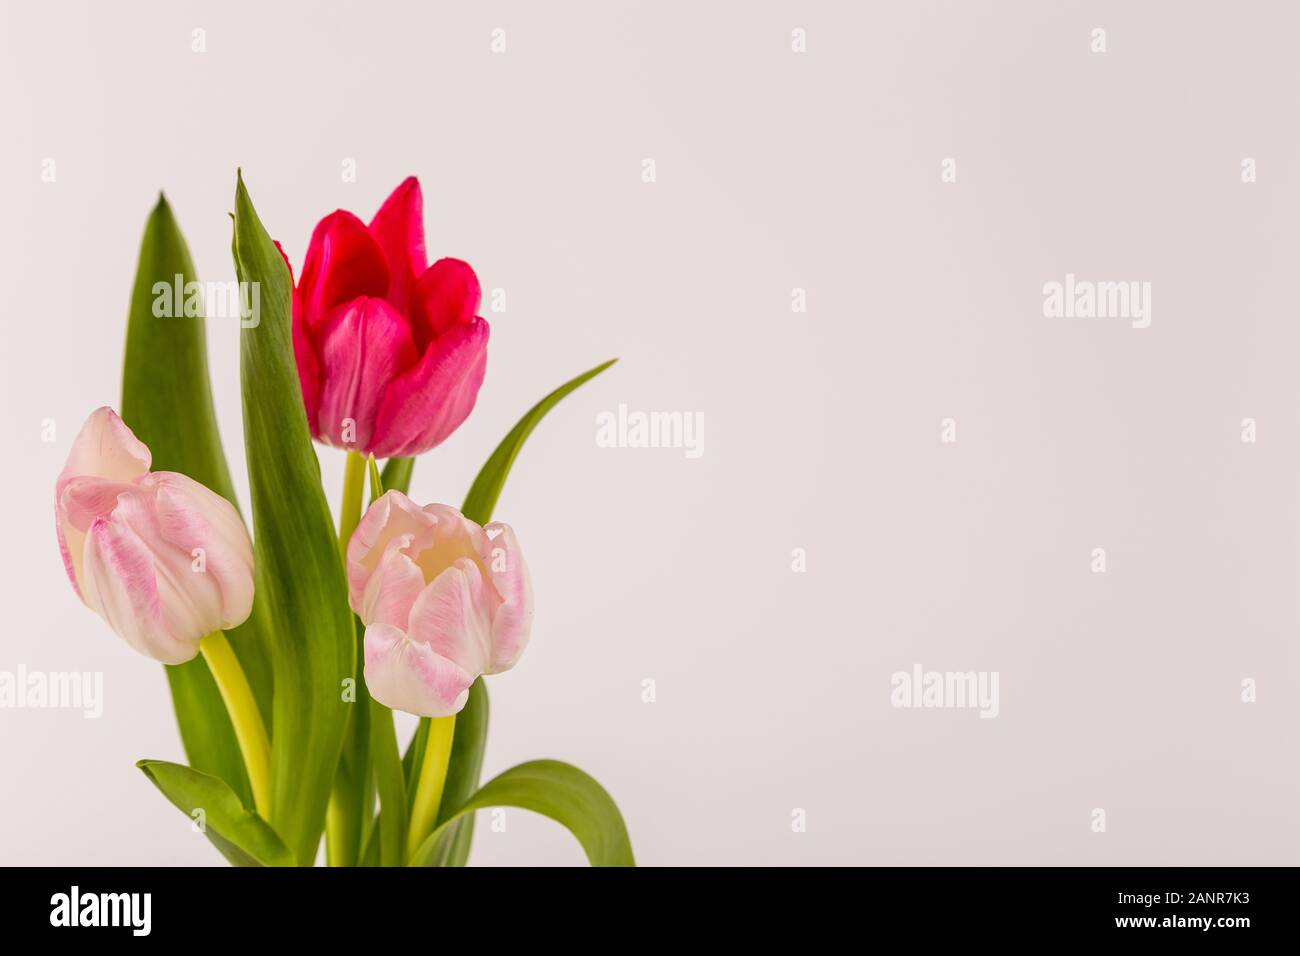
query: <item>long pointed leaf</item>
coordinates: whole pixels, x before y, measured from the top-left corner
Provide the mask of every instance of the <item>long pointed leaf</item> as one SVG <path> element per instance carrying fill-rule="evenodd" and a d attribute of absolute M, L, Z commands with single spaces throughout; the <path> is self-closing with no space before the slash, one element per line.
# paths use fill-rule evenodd
<path fill-rule="evenodd" d="M 124 420 L 151 450 L 154 470 L 177 471 L 197 480 L 238 507 L 218 431 L 210 390 L 202 304 L 197 295 L 190 304 L 198 314 L 186 316 L 186 284 L 198 281 L 187 245 L 166 199 L 160 196 L 146 223 L 132 295 L 125 350 L 121 412 Z M 192 766 L 227 781 L 243 799 L 252 799 L 246 773 L 230 719 L 205 660 L 200 655 L 188 663 L 166 668 L 185 752 Z M 241 626 L 227 631 L 266 720 L 270 724 L 271 674 L 261 626 L 261 607 L 255 605 L 253 615 Z"/>
<path fill-rule="evenodd" d="M 528 411 L 499 445 L 480 471 L 467 495 L 461 510 L 465 516 L 480 524 L 488 523 L 515 458 L 532 431 L 555 405 L 570 393 L 614 364 L 618 359 L 611 359 L 583 373 L 551 392 Z"/>
<path fill-rule="evenodd" d="M 241 369 L 246 447 L 251 491 L 258 596 L 266 603 L 275 634 L 272 657 L 275 677 L 271 822 L 302 865 L 314 861 L 351 706 L 342 699 L 343 680 L 355 676 L 355 637 L 338 546 L 306 420 L 291 341 L 291 282 L 287 266 L 258 218 L 241 176 L 237 184 L 233 246 L 239 280 L 257 285 L 260 310 L 256 325 L 248 324 L 241 331 Z"/>

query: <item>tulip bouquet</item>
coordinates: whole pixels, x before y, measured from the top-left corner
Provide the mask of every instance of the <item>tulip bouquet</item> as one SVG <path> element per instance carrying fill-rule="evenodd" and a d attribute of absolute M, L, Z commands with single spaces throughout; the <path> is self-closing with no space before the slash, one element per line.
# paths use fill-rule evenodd
<path fill-rule="evenodd" d="M 155 207 L 145 231 L 128 324 L 121 416 L 106 406 L 89 415 L 55 484 L 57 539 L 74 592 L 134 649 L 165 664 L 188 765 L 142 759 L 139 768 L 235 865 L 312 865 L 324 836 L 329 865 L 465 865 L 477 808 L 514 805 L 550 816 L 573 832 L 593 865 L 633 865 L 632 851 L 621 814 L 607 792 L 582 770 L 556 760 L 531 760 L 479 785 L 488 723 L 485 677 L 514 667 L 528 643 L 534 600 L 518 537 L 510 526 L 490 519 L 512 463 L 535 426 L 560 399 L 611 365 L 608 361 L 562 385 L 527 412 L 483 466 L 459 510 L 443 503 L 420 504 L 406 496 L 416 458 L 440 444 L 469 417 L 485 374 L 489 325 L 478 313 L 481 289 L 470 265 L 449 257 L 427 264 L 419 183 L 403 181 L 368 224 L 346 211 L 334 212 L 315 228 L 296 284 L 287 258 L 262 225 L 240 176 L 235 199 L 233 252 L 241 297 L 241 380 L 252 536 L 237 507 L 214 416 L 200 301 L 181 293 L 197 284 L 186 244 L 164 198 Z M 346 454 L 337 525 L 327 501 L 313 439 Z M 393 709 L 420 716 L 418 729 L 403 750 L 396 737 Z"/>

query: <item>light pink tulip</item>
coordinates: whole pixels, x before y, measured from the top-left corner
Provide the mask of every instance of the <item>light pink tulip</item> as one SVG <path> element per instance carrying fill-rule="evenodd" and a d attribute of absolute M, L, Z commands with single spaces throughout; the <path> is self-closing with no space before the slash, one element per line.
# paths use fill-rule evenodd
<path fill-rule="evenodd" d="M 250 615 L 253 597 L 253 553 L 247 530 L 233 505 L 201 484 L 177 472 L 150 472 L 151 453 L 111 408 L 103 407 L 91 414 L 74 442 L 66 464 L 56 483 L 56 526 L 65 568 L 78 596 L 136 650 L 166 664 L 180 664 L 195 657 L 200 639 L 213 631 L 237 626 Z"/>
<path fill-rule="evenodd" d="M 401 492 L 389 491 L 370 506 L 351 538 L 347 549 L 350 601 L 365 626 L 365 677 L 371 696 L 388 707 L 424 716 L 441 717 L 456 713 L 465 705 L 470 685 L 481 674 L 493 674 L 510 669 L 522 653 L 529 637 L 533 607 L 528 571 L 512 528 L 496 521 L 482 528 L 453 508 L 435 503 L 421 508 Z"/>

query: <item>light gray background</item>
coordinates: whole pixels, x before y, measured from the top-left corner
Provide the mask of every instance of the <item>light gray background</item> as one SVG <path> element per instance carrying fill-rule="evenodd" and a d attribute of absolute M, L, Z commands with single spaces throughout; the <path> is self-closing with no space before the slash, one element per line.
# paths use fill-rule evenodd
<path fill-rule="evenodd" d="M 86 413 L 118 399 L 125 312 L 143 223 L 160 187 L 170 196 L 203 279 L 233 279 L 229 250 L 234 168 L 241 164 L 262 219 L 299 268 L 313 224 L 338 206 L 368 218 L 403 175 L 422 178 L 430 254 L 468 258 L 488 288 L 506 288 L 508 311 L 493 315 L 488 377 L 470 422 L 416 468 L 415 496 L 458 503 L 481 462 L 522 412 L 553 385 L 613 354 L 623 361 L 548 417 L 517 463 L 497 512 L 516 527 L 533 570 L 539 611 L 531 647 L 515 671 L 494 679 L 486 775 L 540 755 L 572 760 L 597 776 L 619 800 L 643 864 L 1296 864 L 1300 409 L 1296 293 L 1298 177 L 1296 11 L 1290 3 L 655 3 L 5 3 L 0 18 L 0 281 L 5 503 L 1 669 L 103 671 L 106 714 L 0 710 L 0 861 L 12 863 L 220 863 L 218 855 L 132 766 L 137 757 L 183 758 L 163 676 L 77 602 L 60 567 L 50 513 L 51 484 Z M 1153 283 L 1153 325 L 1043 318 L 1042 284 L 1067 274 Z M 999 671 L 1002 714 L 891 709 L 889 675 L 918 661 L 928 669 Z M 705 413 L 705 455 L 596 447 L 594 416 L 618 406 Z M 553 822 L 510 810 L 504 834 L 478 828 L 473 863 L 582 864 L 579 846 Z M 209 327 L 215 399 L 232 468 L 244 493 L 235 323 Z M 342 456 L 320 449 L 326 489 L 337 503 Z M 1108 573 L 1090 573 L 1092 548 L 1107 549 Z M 1242 157 L 1257 159 L 1259 182 L 1242 184 Z M 1258 420 L 1258 443 L 1240 441 L 1242 418 Z M 1258 681 L 1258 703 L 1240 702 L 1242 678 Z M 957 420 L 958 442 L 939 442 L 942 418 Z M 1089 52 L 1093 27 L 1107 30 L 1107 53 Z M 791 313 L 793 287 L 807 289 L 808 313 Z M 791 573 L 794 547 L 807 548 L 808 573 Z M 939 181 L 944 157 L 957 160 L 958 182 Z M 57 183 L 39 181 L 44 158 L 57 160 Z M 807 29 L 807 53 L 791 52 L 793 28 Z M 359 182 L 341 182 L 343 159 L 356 159 Z M 658 182 L 640 181 L 644 157 L 656 159 Z M 192 29 L 206 29 L 207 52 L 191 53 Z M 1094 807 L 1108 813 L 1106 834 L 1089 829 Z M 489 51 L 496 27 L 506 30 L 507 53 Z M 792 832 L 793 809 L 807 811 L 807 833 Z M 58 441 L 41 443 L 43 420 L 57 422 Z"/>

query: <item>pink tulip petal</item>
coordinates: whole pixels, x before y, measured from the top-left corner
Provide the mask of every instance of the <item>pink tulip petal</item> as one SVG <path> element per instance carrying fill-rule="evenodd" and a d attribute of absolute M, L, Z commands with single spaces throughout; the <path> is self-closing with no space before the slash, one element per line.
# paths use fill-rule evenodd
<path fill-rule="evenodd" d="M 197 641 L 176 640 L 168 630 L 155 576 L 153 558 L 149 550 L 130 527 L 101 518 L 92 523 L 86 539 L 85 564 L 86 603 L 137 651 L 164 663 L 179 664 L 192 659 L 198 652 Z"/>
<path fill-rule="evenodd" d="M 480 554 L 481 563 L 487 568 L 490 579 L 502 601 L 492 620 L 491 633 L 491 659 L 484 673 L 498 673 L 512 668 L 523 652 L 529 639 L 533 614 L 533 597 L 529 573 L 513 529 L 504 523 L 494 522 L 484 528 L 487 540 Z"/>
<path fill-rule="evenodd" d="M 347 566 L 350 602 L 355 612 L 361 607 L 369 579 L 377 567 L 391 541 L 404 536 L 409 540 L 436 521 L 435 517 L 427 513 L 400 491 L 390 490 L 373 502 L 365 512 L 349 540 L 347 551 Z"/>
<path fill-rule="evenodd" d="M 464 671 L 474 676 L 482 673 L 491 659 L 491 622 L 500 600 L 485 580 L 477 562 L 463 557 L 440 573 L 422 592 L 411 608 L 407 633 L 409 640 L 430 646 L 437 654 L 454 662 Z"/>
<path fill-rule="evenodd" d="M 428 717 L 450 716 L 464 707 L 474 677 L 453 662 L 437 654 L 430 645 L 410 640 L 400 629 L 387 624 L 378 623 L 367 626 L 364 638 L 364 675 L 369 692 L 374 699 L 393 709 Z"/>
<path fill-rule="evenodd" d="M 151 462 L 151 452 L 111 408 L 106 406 L 95 410 L 88 418 L 74 440 L 64 467 L 56 481 L 55 492 L 56 534 L 66 573 L 79 597 L 83 594 L 78 581 L 85 537 L 66 523 L 62 512 L 63 489 L 74 477 L 91 476 L 127 483 L 148 472 Z"/>
<path fill-rule="evenodd" d="M 421 188 L 417 179 L 412 176 L 403 181 L 388 198 L 370 223 L 370 232 L 384 252 L 389 272 L 389 284 L 384 297 L 405 312 L 416 279 L 427 267 L 423 221 Z"/>
<path fill-rule="evenodd" d="M 320 355 L 324 373 L 318 413 L 319 438 L 331 445 L 367 452 L 371 450 L 376 417 L 387 384 L 404 370 L 414 365 L 417 357 L 406 320 L 389 304 L 382 299 L 362 297 L 335 310 L 322 334 Z M 355 424 L 350 430 L 345 423 L 350 419 Z"/>
<path fill-rule="evenodd" d="M 96 518 L 110 516 L 117 504 L 119 496 L 136 491 L 136 483 L 87 475 L 70 478 L 64 482 L 60 505 L 64 523 L 81 532 L 86 532 Z"/>
<path fill-rule="evenodd" d="M 148 552 L 152 560 L 156 590 L 167 632 L 175 639 L 195 642 L 222 626 L 222 595 L 217 579 L 206 571 L 206 557 L 196 567 L 196 556 L 169 539 L 158 507 L 157 492 L 152 488 L 143 487 L 139 491 L 121 497 L 110 521 L 115 526 L 129 529 Z"/>
<path fill-rule="evenodd" d="M 489 330 L 487 321 L 476 317 L 471 324 L 458 325 L 432 342 L 418 363 L 391 381 L 380 404 L 371 440 L 371 449 L 376 457 L 413 456 L 433 448 L 444 440 L 462 423 L 472 410 L 484 377 Z"/>
<path fill-rule="evenodd" d="M 349 212 L 339 210 L 320 221 L 311 238 L 298 285 L 297 305 L 301 312 L 293 317 L 304 322 L 306 335 L 313 339 L 334 308 L 362 296 L 382 297 L 388 288 L 389 278 L 383 250 L 362 221 Z"/>
<path fill-rule="evenodd" d="M 170 472 L 151 473 L 142 483 L 154 487 L 157 528 L 165 541 L 179 549 L 182 564 L 180 574 L 207 574 L 214 581 L 220 598 L 219 609 L 207 609 L 200 626 L 218 622 L 207 631 L 231 628 L 243 623 L 251 612 L 254 590 L 252 545 L 244 523 L 231 503 L 206 487 L 184 475 Z M 192 591 L 198 581 L 181 578 L 181 584 Z"/>
<path fill-rule="evenodd" d="M 478 550 L 475 535 L 482 536 L 481 530 L 452 507 L 436 504 L 420 507 L 404 494 L 395 490 L 386 493 L 367 509 L 349 541 L 347 552 L 350 605 L 366 624 L 381 621 L 406 629 L 411 607 L 426 583 L 431 581 L 458 559 L 477 560 Z"/>
<path fill-rule="evenodd" d="M 69 456 L 59 480 L 88 475 L 123 481 L 130 481 L 147 473 L 151 464 L 151 453 L 145 444 L 139 440 L 113 409 L 106 406 L 98 409 L 91 414 L 74 440 Z"/>
<path fill-rule="evenodd" d="M 423 507 L 422 511 L 432 519 L 431 523 L 413 537 L 407 551 L 421 570 L 426 581 L 431 583 L 445 570 L 462 558 L 477 562 L 479 551 L 477 539 L 482 536 L 482 529 L 449 505 L 430 504 Z"/>
<path fill-rule="evenodd" d="M 418 348 L 423 348 L 427 343 L 456 325 L 472 323 L 481 303 L 481 287 L 476 275 L 469 263 L 453 258 L 443 258 L 434 263 L 416 281 L 411 302 L 411 315 Z"/>
<path fill-rule="evenodd" d="M 389 624 L 404 630 L 408 627 L 410 611 L 425 586 L 425 581 L 420 569 L 402 550 L 409 542 L 409 536 L 404 535 L 391 541 L 375 572 L 369 577 L 360 606 L 354 609 L 365 624 L 380 623 Z"/>

